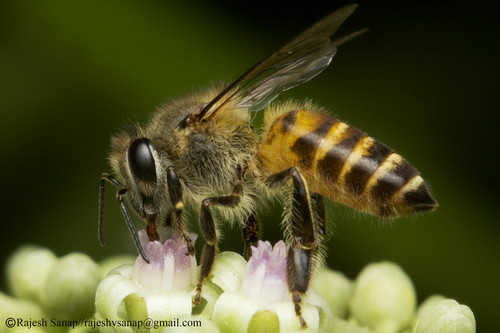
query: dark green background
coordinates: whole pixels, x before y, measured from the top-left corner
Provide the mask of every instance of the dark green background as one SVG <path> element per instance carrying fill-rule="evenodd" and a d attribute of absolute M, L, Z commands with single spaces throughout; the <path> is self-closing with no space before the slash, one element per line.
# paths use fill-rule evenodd
<path fill-rule="evenodd" d="M 105 161 L 110 137 L 127 119 L 142 121 L 164 100 L 219 79 L 233 80 L 256 61 L 319 18 L 343 4 L 307 1 L 308 7 L 253 2 L 247 7 L 230 2 L 177 4 L 155 1 L 61 1 L 0 1 L 0 171 L 2 203 L 1 262 L 21 244 L 32 243 L 50 248 L 60 255 L 75 251 L 85 252 L 97 260 L 110 255 L 135 252 L 111 190 L 107 196 L 106 234 L 108 246 L 102 249 L 96 240 L 98 179 L 101 172 L 110 170 Z M 287 92 L 283 97 L 312 98 L 339 116 L 394 148 L 413 163 L 431 185 L 440 207 L 435 213 L 387 223 L 340 208 L 335 211 L 336 236 L 328 243 L 328 264 L 352 278 L 368 263 L 383 260 L 395 261 L 409 273 L 415 283 L 420 301 L 430 294 L 440 293 L 472 307 L 481 332 L 494 332 L 500 311 L 498 282 L 500 276 L 498 190 L 499 58 L 500 38 L 494 8 L 453 5 L 409 5 L 381 2 L 363 4 L 341 30 L 345 33 L 369 26 L 370 32 L 343 46 L 335 57 L 332 66 L 311 82 Z M 279 209 L 268 217 L 262 217 L 265 239 L 279 240 Z M 220 248 L 242 250 L 239 231 L 227 229 Z"/>

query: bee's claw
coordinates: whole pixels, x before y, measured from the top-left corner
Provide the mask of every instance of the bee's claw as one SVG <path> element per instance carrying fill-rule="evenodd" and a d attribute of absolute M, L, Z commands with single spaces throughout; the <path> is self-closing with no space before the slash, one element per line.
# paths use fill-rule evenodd
<path fill-rule="evenodd" d="M 202 288 L 200 284 L 199 284 L 196 289 L 196 294 L 192 301 L 193 305 L 194 306 L 200 304 L 201 300 L 201 298 Z"/>

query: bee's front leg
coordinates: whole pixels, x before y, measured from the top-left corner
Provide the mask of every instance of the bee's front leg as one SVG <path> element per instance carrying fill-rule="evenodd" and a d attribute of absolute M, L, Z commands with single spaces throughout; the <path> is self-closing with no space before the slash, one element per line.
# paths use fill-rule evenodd
<path fill-rule="evenodd" d="M 293 200 L 288 228 L 292 238 L 288 240 L 290 244 L 287 260 L 287 282 L 295 307 L 295 312 L 303 328 L 308 327 L 302 315 L 300 303 L 303 295 L 307 292 L 313 270 L 313 266 L 318 260 L 318 246 L 322 239 L 325 232 L 325 220 L 324 205 L 322 197 L 317 194 L 309 194 L 306 182 L 297 169 L 293 167 L 266 178 L 266 184 L 271 187 L 278 187 L 283 185 L 291 178 L 293 182 Z"/>
<path fill-rule="evenodd" d="M 196 294 L 193 303 L 195 304 L 199 304 L 201 300 L 202 286 L 203 281 L 210 273 L 213 266 L 214 259 L 217 252 L 217 236 L 216 229 L 210 208 L 211 205 L 217 205 L 227 207 L 235 207 L 241 202 L 241 198 L 243 194 L 243 188 L 241 182 L 237 181 L 234 187 L 232 195 L 226 196 L 212 197 L 203 200 L 201 204 L 200 217 L 200 226 L 205 242 L 201 258 L 201 268 L 199 280 L 196 290 Z"/>
<path fill-rule="evenodd" d="M 181 232 L 186 242 L 188 250 L 187 254 L 191 255 L 195 255 L 195 250 L 194 245 L 191 239 L 186 223 L 183 212 L 184 204 L 182 196 L 182 189 L 180 181 L 175 172 L 174 167 L 167 167 L 167 182 L 170 199 L 174 210 L 171 217 L 167 217 L 167 224 L 170 218 L 176 229 Z"/>

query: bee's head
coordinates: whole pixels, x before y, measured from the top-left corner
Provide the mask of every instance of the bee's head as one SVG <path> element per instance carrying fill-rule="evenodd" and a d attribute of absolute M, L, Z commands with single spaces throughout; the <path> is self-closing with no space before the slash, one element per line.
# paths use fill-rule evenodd
<path fill-rule="evenodd" d="M 152 140 L 143 136 L 139 133 L 132 134 L 127 132 L 123 132 L 113 137 L 112 142 L 112 152 L 110 156 L 111 165 L 114 170 L 117 177 L 128 189 L 127 193 L 125 196 L 137 213 L 142 217 L 153 214 L 158 214 L 160 209 L 160 203 L 165 200 L 166 187 L 165 180 L 165 163 L 169 161 L 164 152 L 160 151 Z"/>

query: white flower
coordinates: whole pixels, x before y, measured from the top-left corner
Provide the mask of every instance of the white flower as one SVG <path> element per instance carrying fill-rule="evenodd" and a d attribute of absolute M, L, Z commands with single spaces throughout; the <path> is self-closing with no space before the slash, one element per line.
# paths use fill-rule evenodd
<path fill-rule="evenodd" d="M 278 242 L 273 248 L 269 242 L 259 241 L 258 246 L 252 248 L 252 256 L 246 267 L 240 288 L 233 290 L 227 290 L 220 296 L 215 305 L 212 320 L 222 332 L 262 332 L 265 327 L 265 332 L 309 332 L 328 331 L 331 325 L 332 317 L 328 303 L 311 287 L 301 304 L 303 317 L 309 328 L 303 331 L 299 320 L 296 315 L 291 295 L 288 289 L 286 271 L 288 250 L 283 241 Z M 214 283 L 217 276 L 212 279 Z"/>
<path fill-rule="evenodd" d="M 96 297 L 96 310 L 102 317 L 112 320 L 142 320 L 149 318 L 156 320 L 170 320 L 177 317 L 184 317 L 192 315 L 192 297 L 197 279 L 197 268 L 195 256 L 188 255 L 185 239 L 176 232 L 168 229 L 160 235 L 160 241 L 149 241 L 144 231 L 139 232 L 141 243 L 150 261 L 148 265 L 139 255 L 134 265 L 123 265 L 109 272 L 108 276 L 102 281 L 97 290 Z M 115 331 L 126 332 L 133 332 L 133 327 L 116 327 Z M 196 238 L 195 234 L 189 235 L 194 243 Z M 210 288 L 206 288 L 209 296 L 211 292 Z"/>

